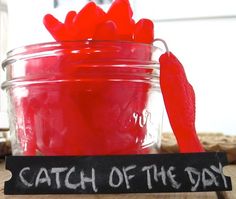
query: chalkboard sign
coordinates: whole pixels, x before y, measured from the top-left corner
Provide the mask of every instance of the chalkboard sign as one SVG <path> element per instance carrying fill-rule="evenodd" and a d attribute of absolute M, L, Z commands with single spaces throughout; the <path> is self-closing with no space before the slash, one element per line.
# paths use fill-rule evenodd
<path fill-rule="evenodd" d="M 12 174 L 12 178 L 5 183 L 4 193 L 7 194 L 98 194 L 124 193 L 184 192 L 220 191 L 227 190 L 232 190 L 231 179 L 223 174 L 223 168 L 227 163 L 226 155 L 223 153 L 203 153 L 181 154 L 161 154 L 139 155 L 107 156 L 86 156 L 76 157 L 72 156 L 66 157 L 51 157 L 32 157 L 12 156 L 6 157 L 6 169 L 10 170 Z"/>

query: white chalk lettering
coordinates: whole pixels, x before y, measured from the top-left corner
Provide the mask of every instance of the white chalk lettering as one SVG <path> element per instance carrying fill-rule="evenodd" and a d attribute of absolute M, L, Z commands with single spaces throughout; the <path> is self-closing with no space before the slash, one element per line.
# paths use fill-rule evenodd
<path fill-rule="evenodd" d="M 217 186 L 219 185 L 219 184 L 217 180 L 216 179 L 215 175 L 208 169 L 204 168 L 202 171 L 202 179 L 203 187 L 206 188 L 208 186 L 212 186 L 214 183 L 216 187 Z M 208 179 L 207 177 L 208 175 Z"/>
<path fill-rule="evenodd" d="M 128 175 L 127 172 L 131 170 L 136 168 L 136 165 L 131 165 L 127 167 L 123 167 L 122 171 L 123 169 L 123 172 L 126 185 L 126 188 L 129 189 L 130 189 L 130 187 L 129 180 L 135 177 L 135 175 Z"/>
<path fill-rule="evenodd" d="M 152 183 L 151 178 L 152 180 L 150 170 L 153 170 L 153 178 L 155 182 L 158 182 L 159 181 L 159 177 L 161 177 L 161 183 L 166 186 L 167 184 L 167 179 L 166 172 L 164 166 L 161 167 L 161 171 L 159 172 L 158 173 L 157 166 L 155 165 L 152 165 L 148 166 L 144 166 L 142 169 L 142 171 L 146 171 L 147 181 L 147 183 L 148 189 L 152 189 Z M 171 175 L 170 176 L 171 178 Z"/>
<path fill-rule="evenodd" d="M 54 167 L 56 168 L 52 168 L 51 171 L 52 174 L 55 174 L 56 179 L 55 177 L 57 188 L 58 189 L 62 188 L 61 187 L 60 178 L 60 173 L 64 172 L 65 171 L 69 169 L 66 167 Z"/>
<path fill-rule="evenodd" d="M 156 171 L 156 175 L 153 177 L 157 176 L 156 177 L 157 180 L 160 175 L 162 180 L 163 185 L 167 185 L 166 178 L 166 172 L 164 168 L 164 165 L 163 167 L 162 165 L 161 170 L 158 174 Z"/>
<path fill-rule="evenodd" d="M 176 175 L 172 173 L 175 169 L 176 168 L 172 166 L 168 169 L 167 174 L 167 175 L 171 183 L 171 186 L 175 189 L 179 189 L 181 186 L 182 185 L 175 180 Z"/>
<path fill-rule="evenodd" d="M 20 179 L 24 185 L 28 187 L 32 187 L 33 185 L 33 184 L 28 182 L 23 176 L 23 173 L 28 170 L 30 170 L 30 167 L 26 167 L 22 169 L 19 174 Z"/>
<path fill-rule="evenodd" d="M 127 192 L 134 192 L 142 186 L 144 188 L 140 191 L 149 192 L 161 191 L 164 190 L 173 192 L 174 191 L 202 191 L 213 190 L 217 187 L 224 187 L 226 188 L 231 187 L 230 180 L 228 184 L 227 178 L 223 173 L 223 166 L 220 162 L 214 163 L 210 162 L 210 164 L 203 163 L 202 166 L 200 161 L 196 165 L 197 169 L 189 161 L 189 166 L 183 167 L 185 165 L 179 165 L 179 163 L 170 165 L 168 164 L 161 164 L 163 161 L 148 161 L 148 164 L 145 159 L 143 163 L 139 162 L 136 165 L 135 161 L 125 162 L 121 165 L 122 161 L 109 167 L 110 163 L 103 167 L 93 164 L 87 166 L 87 164 L 73 165 L 67 165 L 63 166 L 59 164 L 58 166 L 48 168 L 47 166 L 43 167 L 26 166 L 17 170 L 18 174 L 17 183 L 21 183 L 20 187 L 25 189 L 40 190 L 51 189 L 56 192 L 63 192 L 64 190 L 74 192 L 81 191 L 85 193 L 97 192 L 106 190 L 110 193 L 111 191 L 118 192 L 122 191 Z M 80 166 L 86 166 L 85 168 L 81 168 Z M 142 165 L 146 162 L 147 165 Z"/>
<path fill-rule="evenodd" d="M 147 181 L 147 183 L 148 189 L 152 189 L 152 184 L 151 180 L 150 169 L 155 168 L 155 165 L 150 165 L 152 166 L 144 166 L 142 169 L 142 171 L 146 171 Z"/>
<path fill-rule="evenodd" d="M 72 184 L 69 180 L 71 174 L 75 172 L 75 167 L 72 167 L 67 173 L 65 179 L 65 186 L 70 189 L 76 189 L 80 186 L 82 185 L 80 183 Z"/>
<path fill-rule="evenodd" d="M 81 187 L 84 191 L 86 188 L 85 183 L 90 183 L 88 182 L 92 183 L 92 187 L 94 192 L 97 192 L 98 190 L 95 183 L 95 171 L 93 167 L 92 170 L 92 174 L 91 178 L 85 176 L 83 169 L 80 173 L 81 183 Z"/>
<path fill-rule="evenodd" d="M 51 184 L 51 179 L 48 174 L 48 172 L 46 168 L 40 168 L 40 169 L 37 175 L 35 182 L 35 187 L 38 187 L 39 184 L 47 183 L 49 187 Z"/>
<path fill-rule="evenodd" d="M 210 168 L 217 173 L 220 174 L 224 183 L 224 187 L 227 188 L 228 188 L 228 187 L 227 183 L 226 178 L 223 173 L 223 168 L 221 163 L 219 161 L 219 168 L 215 167 L 217 166 L 212 165 Z"/>
<path fill-rule="evenodd" d="M 199 185 L 201 176 L 199 175 L 201 175 L 199 171 L 196 169 L 192 167 L 188 167 L 186 168 L 185 169 L 186 173 L 187 172 L 189 178 L 192 185 L 195 185 L 191 187 L 191 191 L 196 191 Z M 197 180 L 194 179 L 193 174 L 197 176 Z"/>
<path fill-rule="evenodd" d="M 117 167 L 112 167 L 109 177 L 109 185 L 112 187 L 116 188 L 120 186 L 123 182 L 124 181 L 122 173 Z M 114 179 L 112 178 L 114 178 L 114 174 L 116 174 L 118 178 L 118 180 L 117 184 L 114 183 Z"/>

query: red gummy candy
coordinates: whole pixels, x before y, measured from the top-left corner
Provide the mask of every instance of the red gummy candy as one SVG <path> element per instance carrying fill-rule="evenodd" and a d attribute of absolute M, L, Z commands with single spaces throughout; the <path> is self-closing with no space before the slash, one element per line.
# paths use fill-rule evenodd
<path fill-rule="evenodd" d="M 76 16 L 76 12 L 72 10 L 73 11 L 69 11 L 66 16 L 65 20 L 64 24 L 65 22 L 65 26 L 66 25 L 72 26 L 72 25 L 74 21 L 74 17 Z"/>
<path fill-rule="evenodd" d="M 66 29 L 63 23 L 62 23 L 56 19 L 53 15 L 49 14 L 48 14 L 44 16 L 43 22 L 46 28 L 54 38 L 55 40 L 59 41 L 68 40 L 69 38 L 68 34 L 66 33 Z"/>
<path fill-rule="evenodd" d="M 160 58 L 160 83 L 165 105 L 168 116 L 170 123 L 175 135 L 181 152 L 203 152 L 203 148 L 197 136 L 195 126 L 195 96 L 194 91 L 191 85 L 188 81 L 183 67 L 177 58 L 170 52 L 163 54 Z"/>
<path fill-rule="evenodd" d="M 69 11 L 66 16 L 64 23 L 67 29 L 67 31 L 71 31 L 71 29 L 73 26 L 74 19 L 76 15 L 76 12 L 74 11 Z"/>
<path fill-rule="evenodd" d="M 124 40 L 132 40 L 133 32 L 135 23 L 133 19 L 132 18 L 133 13 L 129 2 L 128 0 L 115 0 L 111 6 L 107 13 L 107 20 L 112 20 L 117 25 L 118 31 L 119 39 Z"/>
<path fill-rule="evenodd" d="M 103 23 L 98 26 L 95 31 L 93 38 L 95 40 L 116 40 L 117 38 L 117 29 L 116 24 L 112 21 L 107 21 Z"/>
<path fill-rule="evenodd" d="M 152 43 L 154 39 L 154 26 L 152 21 L 148 19 L 141 19 L 135 24 L 134 37 L 134 41 L 142 43 Z"/>
<path fill-rule="evenodd" d="M 34 107 L 35 138 L 38 151 L 45 155 L 92 155 L 142 153 L 146 153 L 148 149 L 143 149 L 143 145 L 147 129 L 147 127 L 135 121 L 134 116 L 142 116 L 143 112 L 147 103 L 150 86 L 145 81 L 137 83 L 136 81 L 109 81 L 113 78 L 123 80 L 130 78 L 134 80 L 142 78 L 137 74 L 151 74 L 153 69 L 148 69 L 133 67 L 140 64 L 145 60 L 150 60 L 152 50 L 151 46 L 147 45 L 142 46 L 138 45 L 127 51 L 129 44 L 128 42 L 120 42 L 120 48 L 107 42 L 94 42 L 88 46 L 79 42 L 75 44 L 68 42 L 63 43 L 62 40 L 82 40 L 91 38 L 95 40 L 120 40 L 133 41 L 134 37 L 136 42 L 152 43 L 153 39 L 153 24 L 149 21 L 144 19 L 139 21 L 136 25 L 132 17 L 133 13 L 128 0 L 115 0 L 109 10 L 107 14 L 93 2 L 88 3 L 78 14 L 71 10 L 67 15 L 64 24 L 60 22 L 51 16 L 45 16 L 45 25 L 50 32 L 54 37 L 58 41 L 65 47 L 59 56 L 45 57 L 40 64 L 35 63 L 31 63 L 29 72 L 36 68 L 43 73 L 47 71 L 54 75 L 54 67 L 58 69 L 62 79 L 69 80 L 58 84 L 45 83 L 45 89 L 41 89 L 40 86 L 30 85 L 29 105 Z M 131 60 L 132 67 L 124 67 L 127 57 Z M 71 53 L 74 49 L 78 49 L 78 53 Z M 117 65 L 121 67 L 112 67 Z"/>
<path fill-rule="evenodd" d="M 92 37 L 97 26 L 99 24 L 104 21 L 105 17 L 105 12 L 100 8 L 93 2 L 89 2 L 75 17 L 74 20 L 74 27 L 73 31 L 75 31 L 75 37 L 74 39 L 80 40 L 85 39 L 92 38 Z"/>

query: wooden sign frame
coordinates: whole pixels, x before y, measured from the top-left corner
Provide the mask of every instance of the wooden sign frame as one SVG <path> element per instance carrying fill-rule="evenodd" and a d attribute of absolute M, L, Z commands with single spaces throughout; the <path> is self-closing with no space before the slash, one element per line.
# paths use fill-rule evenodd
<path fill-rule="evenodd" d="M 6 169 L 10 170 L 12 174 L 12 178 L 5 182 L 4 193 L 8 195 L 23 194 L 94 194 L 139 193 L 159 193 L 182 192 L 228 191 L 232 189 L 231 179 L 223 174 L 223 168 L 227 163 L 226 153 L 212 152 L 214 153 L 159 154 L 137 155 L 96 156 L 10 156 L 6 157 Z"/>

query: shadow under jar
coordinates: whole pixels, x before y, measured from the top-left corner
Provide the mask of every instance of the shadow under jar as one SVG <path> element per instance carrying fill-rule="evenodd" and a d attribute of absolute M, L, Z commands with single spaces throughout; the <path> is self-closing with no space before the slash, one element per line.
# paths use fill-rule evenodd
<path fill-rule="evenodd" d="M 156 53 L 159 49 L 152 45 L 129 42 L 107 41 L 87 41 L 53 42 L 30 45 L 15 49 L 9 52 L 6 59 L 2 65 L 7 74 L 7 80 L 2 84 L 2 88 L 6 90 L 8 95 L 11 139 L 13 155 L 97 155 L 130 154 L 143 154 L 150 153 L 153 147 L 158 148 L 160 145 L 163 109 L 163 102 L 159 85 L 159 65 L 157 61 Z"/>

